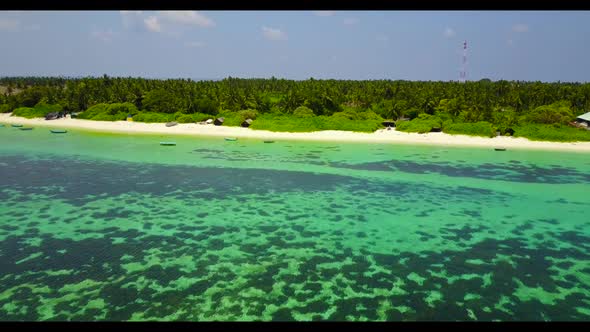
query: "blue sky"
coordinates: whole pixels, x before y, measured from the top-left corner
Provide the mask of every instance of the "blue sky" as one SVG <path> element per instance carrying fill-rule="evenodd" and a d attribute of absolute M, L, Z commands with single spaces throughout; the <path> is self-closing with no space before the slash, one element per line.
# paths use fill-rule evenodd
<path fill-rule="evenodd" d="M 478 80 L 482 78 L 537 81 L 590 81 L 590 11 L 584 11 L 356 11 L 171 11 L 166 12 L 150 11 L 134 12 L 116 11 L 0 11 L 0 76 L 38 75 L 43 76 L 96 76 L 100 75 L 169 78 L 217 79 L 227 77 L 272 77 L 298 79 L 316 78 L 355 79 L 458 80 L 461 67 L 462 44 L 465 39 L 468 43 L 467 80 Z"/>

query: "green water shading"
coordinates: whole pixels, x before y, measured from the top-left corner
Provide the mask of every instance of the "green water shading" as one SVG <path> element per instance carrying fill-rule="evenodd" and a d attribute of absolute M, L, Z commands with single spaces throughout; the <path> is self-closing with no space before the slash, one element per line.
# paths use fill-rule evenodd
<path fill-rule="evenodd" d="M 26 133 L 4 127 L 0 134 L 0 178 L 0 320 L 246 320 L 540 320 L 588 320 L 590 311 L 590 221 L 587 217 L 590 162 L 587 154 L 532 151 L 508 151 L 501 153 L 484 149 L 374 144 L 355 144 L 277 141 L 271 145 L 250 138 L 228 143 L 221 138 L 117 135 L 71 131 L 62 136 L 39 130 Z M 160 147 L 159 141 L 176 141 L 175 147 Z"/>

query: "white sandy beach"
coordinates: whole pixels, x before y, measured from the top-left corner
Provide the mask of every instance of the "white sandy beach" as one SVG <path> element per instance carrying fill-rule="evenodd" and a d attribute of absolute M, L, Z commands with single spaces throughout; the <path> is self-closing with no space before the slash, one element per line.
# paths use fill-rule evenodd
<path fill-rule="evenodd" d="M 41 118 L 27 119 L 20 117 L 13 117 L 8 114 L 0 114 L 0 123 L 9 124 L 19 124 L 36 127 L 46 127 L 70 129 L 79 129 L 119 133 L 170 134 L 200 136 L 214 136 L 248 138 L 298 140 L 327 141 L 335 141 L 369 143 L 421 144 L 451 146 L 466 146 L 513 149 L 536 149 L 570 151 L 590 152 L 590 142 L 563 143 L 559 142 L 545 142 L 531 141 L 523 138 L 505 137 L 498 137 L 490 138 L 461 135 L 451 135 L 440 132 L 423 134 L 399 132 L 395 130 L 379 130 L 373 133 L 360 133 L 344 131 L 323 131 L 304 133 L 275 132 L 245 128 L 195 124 L 181 124 L 171 127 L 166 127 L 164 123 L 143 123 L 122 121 L 112 122 L 64 118 L 48 121 Z"/>

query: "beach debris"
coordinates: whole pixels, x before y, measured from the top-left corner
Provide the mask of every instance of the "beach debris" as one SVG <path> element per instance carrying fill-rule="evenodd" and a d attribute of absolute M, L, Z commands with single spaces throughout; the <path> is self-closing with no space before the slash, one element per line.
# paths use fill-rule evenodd
<path fill-rule="evenodd" d="M 53 113 L 49 113 L 45 116 L 45 120 L 54 120 L 59 118 L 60 116 L 61 115 L 57 112 L 51 112 Z"/>

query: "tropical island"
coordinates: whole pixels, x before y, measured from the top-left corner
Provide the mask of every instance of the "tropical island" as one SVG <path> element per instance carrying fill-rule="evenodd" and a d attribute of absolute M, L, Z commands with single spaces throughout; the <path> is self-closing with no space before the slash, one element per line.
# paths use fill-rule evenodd
<path fill-rule="evenodd" d="M 472 82 L 434 82 L 375 80 L 365 81 L 308 79 L 300 81 L 273 78 L 267 79 L 243 79 L 230 77 L 217 81 L 196 81 L 189 79 L 157 79 L 110 77 L 105 75 L 101 77 L 70 78 L 58 77 L 0 77 L 0 112 L 9 114 L 13 117 L 54 119 L 64 117 L 105 122 L 132 121 L 152 124 L 174 122 L 185 124 L 203 124 L 208 120 L 222 127 L 242 127 L 269 132 L 307 133 L 325 131 L 344 131 L 366 133 L 379 132 L 384 138 L 387 127 L 396 127 L 394 131 L 421 134 L 439 131 L 444 134 L 488 137 L 524 138 L 535 141 L 568 142 L 590 142 L 590 133 L 585 122 L 579 117 L 590 110 L 590 84 L 483 80 Z M 218 134 L 235 133 L 224 128 Z"/>

